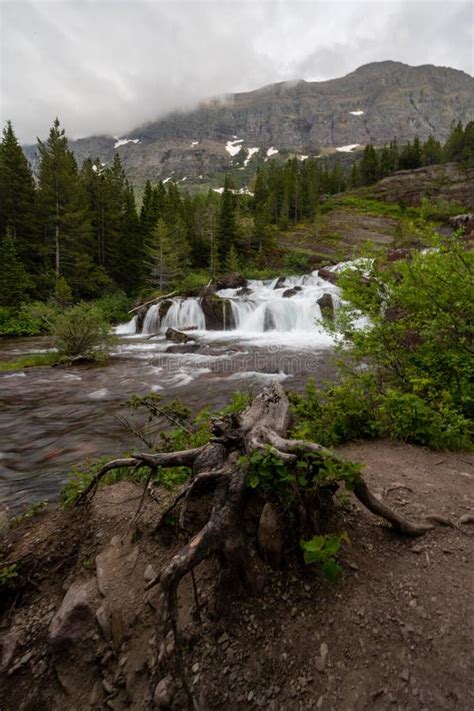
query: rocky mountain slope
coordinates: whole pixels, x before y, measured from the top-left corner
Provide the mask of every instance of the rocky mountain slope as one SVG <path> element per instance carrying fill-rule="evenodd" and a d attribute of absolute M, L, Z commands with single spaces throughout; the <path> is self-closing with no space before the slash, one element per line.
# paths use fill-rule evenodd
<path fill-rule="evenodd" d="M 250 174 L 258 163 L 271 157 L 295 154 L 302 157 L 337 152 L 344 155 L 369 142 L 380 146 L 396 136 L 401 143 L 415 138 L 425 139 L 431 134 L 441 141 L 446 139 L 453 121 L 466 123 L 474 118 L 474 79 L 463 71 L 429 65 L 414 67 L 398 62 L 384 61 L 363 66 L 345 77 L 322 82 L 295 81 L 273 84 L 254 91 L 230 95 L 224 99 L 207 101 L 193 111 L 176 113 L 134 130 L 125 137 L 100 136 L 80 139 L 70 143 L 80 163 L 90 155 L 108 164 L 118 150 L 130 178 L 138 186 L 147 180 L 173 180 L 197 184 L 218 180 L 221 172 L 241 170 L 243 179 Z M 27 151 L 30 158 L 34 153 L 34 146 Z"/>

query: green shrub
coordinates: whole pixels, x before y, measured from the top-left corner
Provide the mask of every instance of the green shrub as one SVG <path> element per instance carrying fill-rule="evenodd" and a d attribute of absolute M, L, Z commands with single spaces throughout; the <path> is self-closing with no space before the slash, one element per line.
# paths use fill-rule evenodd
<path fill-rule="evenodd" d="M 97 306 L 81 303 L 63 312 L 57 316 L 52 325 L 52 332 L 55 344 L 60 354 L 68 357 L 81 356 L 96 358 L 108 352 L 111 345 L 110 328 L 104 317 L 102 312 Z"/>
<path fill-rule="evenodd" d="M 109 323 L 115 325 L 130 320 L 130 316 L 129 312 L 130 308 L 130 299 L 122 292 L 118 292 L 107 295 L 95 300 L 94 304 L 101 312 L 105 320 Z"/>
<path fill-rule="evenodd" d="M 311 380 L 302 394 L 292 393 L 291 400 L 295 423 L 292 432 L 292 437 L 312 440 L 327 446 L 331 446 L 354 439 L 375 437 L 378 433 L 377 414 L 377 394 L 375 380 L 371 374 L 362 374 L 358 376 L 346 377 L 339 383 L 331 383 L 319 390 Z"/>
<path fill-rule="evenodd" d="M 295 273 L 303 273 L 309 269 L 309 265 L 310 259 L 308 255 L 302 252 L 298 252 L 294 251 L 289 253 L 285 255 L 284 260 L 284 268 L 290 272 Z"/>

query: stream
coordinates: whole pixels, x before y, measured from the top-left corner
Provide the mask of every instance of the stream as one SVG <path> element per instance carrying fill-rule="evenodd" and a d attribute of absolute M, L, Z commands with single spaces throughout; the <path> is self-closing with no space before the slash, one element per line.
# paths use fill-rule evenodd
<path fill-rule="evenodd" d="M 105 365 L 84 365 L 73 367 L 38 367 L 0 374 L 0 506 L 14 513 L 35 501 L 57 499 L 72 467 L 104 455 L 115 456 L 137 445 L 137 441 L 116 416 L 129 414 L 121 403 L 133 394 L 160 393 L 167 399 L 179 398 L 195 412 L 206 406 L 214 409 L 224 406 L 235 390 L 256 392 L 268 382 L 277 379 L 290 389 L 301 390 L 310 376 L 318 382 L 333 378 L 332 337 L 322 326 L 319 299 L 329 293 L 335 308 L 339 302 L 337 286 L 313 274 L 263 282 L 249 280 L 245 289 L 226 289 L 217 293 L 223 302 L 225 330 L 208 330 L 200 298 L 176 298 L 171 300 L 165 315 L 160 315 L 159 305 L 149 307 L 144 320 L 142 333 L 136 333 L 137 318 L 116 328 L 117 340 L 112 359 Z M 51 341 L 46 337 L 0 339 L 0 359 L 9 359 L 51 348 Z M 168 328 L 194 328 L 189 334 L 198 339 L 185 344 L 171 344 L 164 335 Z"/>

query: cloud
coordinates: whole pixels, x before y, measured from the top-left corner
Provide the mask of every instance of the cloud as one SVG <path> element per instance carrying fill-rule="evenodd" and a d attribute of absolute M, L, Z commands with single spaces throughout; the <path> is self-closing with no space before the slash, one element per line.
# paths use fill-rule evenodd
<path fill-rule="evenodd" d="M 365 63 L 391 58 L 409 63 L 448 65 L 472 73 L 472 6 L 470 2 L 344 2 L 248 1 L 118 1 L 114 0 L 38 1 L 0 1 L 1 33 L 0 119 L 11 119 L 21 141 L 30 142 L 46 134 L 56 114 L 72 138 L 101 133 L 123 136 L 129 130 L 177 108 L 190 108 L 203 98 L 252 89 L 276 81 L 296 79 L 321 80 L 340 76 Z"/>

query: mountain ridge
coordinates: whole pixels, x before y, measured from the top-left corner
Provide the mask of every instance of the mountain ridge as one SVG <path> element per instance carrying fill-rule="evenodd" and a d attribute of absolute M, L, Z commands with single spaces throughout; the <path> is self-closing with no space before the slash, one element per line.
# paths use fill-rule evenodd
<path fill-rule="evenodd" d="M 241 170 L 245 179 L 249 169 L 276 154 L 317 155 L 321 153 L 350 152 L 349 146 L 381 145 L 395 137 L 403 144 L 417 136 L 424 141 L 430 134 L 445 142 L 453 122 L 474 120 L 474 78 L 461 70 L 427 64 L 414 67 L 391 59 L 363 65 L 343 77 L 321 81 L 298 80 L 274 83 L 250 91 L 231 94 L 219 99 L 207 99 L 191 110 L 173 112 L 130 131 L 126 137 L 94 136 L 69 141 L 80 164 L 86 157 L 98 158 L 107 164 L 118 150 L 131 181 L 139 186 L 149 179 L 153 181 L 170 179 L 197 184 L 211 181 L 215 176 L 230 170 Z M 27 147 L 25 152 L 31 159 L 35 147 Z"/>

